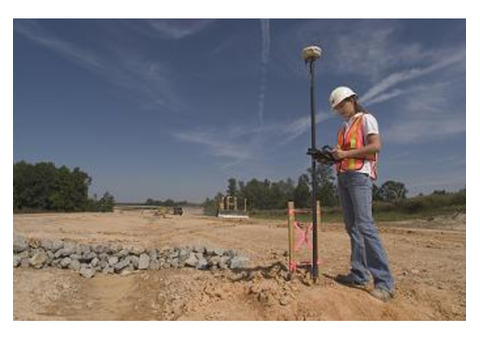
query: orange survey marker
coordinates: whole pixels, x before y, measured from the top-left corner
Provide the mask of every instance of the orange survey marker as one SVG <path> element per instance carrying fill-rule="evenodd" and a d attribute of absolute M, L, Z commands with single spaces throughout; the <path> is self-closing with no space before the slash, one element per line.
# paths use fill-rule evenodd
<path fill-rule="evenodd" d="M 289 242 L 288 261 L 289 272 L 295 272 L 299 266 L 308 265 L 312 268 L 313 260 L 312 251 L 313 247 L 312 240 L 312 235 L 313 223 L 302 223 L 294 219 L 296 214 L 312 214 L 312 210 L 296 209 L 295 210 L 293 202 L 288 202 L 288 238 Z M 316 203 L 317 207 L 317 235 L 320 235 L 318 226 L 321 224 L 320 204 L 318 200 Z M 300 252 L 306 248 L 310 256 L 310 259 L 300 259 L 301 255 Z M 317 263 L 320 266 L 320 258 L 319 256 Z M 319 248 L 316 254 L 320 254 Z"/>

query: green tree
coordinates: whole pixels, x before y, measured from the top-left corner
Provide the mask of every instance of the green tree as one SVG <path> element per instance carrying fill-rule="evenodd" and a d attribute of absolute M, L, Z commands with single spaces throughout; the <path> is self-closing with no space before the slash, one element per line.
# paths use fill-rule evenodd
<path fill-rule="evenodd" d="M 316 174 L 315 174 L 317 185 L 317 195 L 316 199 L 320 201 L 322 206 L 332 206 L 337 205 L 338 201 L 336 187 L 334 183 L 335 177 L 331 166 L 320 163 L 319 162 L 316 168 Z M 309 178 L 309 182 L 310 188 L 312 188 L 311 177 L 312 172 L 312 168 L 306 169 L 310 175 Z"/>
<path fill-rule="evenodd" d="M 34 164 L 29 164 L 22 161 L 13 164 L 13 190 L 14 210 L 18 210 L 59 211 L 85 211 L 95 206 L 88 197 L 88 188 L 91 183 L 91 178 L 77 167 L 72 171 L 65 166 L 58 168 L 51 162 L 41 162 Z"/>
<path fill-rule="evenodd" d="M 308 175 L 304 174 L 303 174 L 299 177 L 297 185 L 294 191 L 294 202 L 296 207 L 301 208 L 306 208 L 311 207 L 311 197 L 309 181 Z"/>
<path fill-rule="evenodd" d="M 250 209 L 264 209 L 265 205 L 266 199 L 264 195 L 264 187 L 265 183 L 263 183 L 254 178 L 247 182 L 243 190 L 244 198 L 248 199 Z"/>
<path fill-rule="evenodd" d="M 375 201 L 381 201 L 383 200 L 382 193 L 379 187 L 374 183 L 372 189 L 372 200 Z"/>
<path fill-rule="evenodd" d="M 381 185 L 379 196 L 384 200 L 391 202 L 397 203 L 405 199 L 406 199 L 407 189 L 403 183 L 390 180 Z"/>
<path fill-rule="evenodd" d="M 114 207 L 115 203 L 114 197 L 108 191 L 104 193 L 104 195 L 100 199 L 97 204 L 97 211 L 102 212 L 113 212 Z"/>
<path fill-rule="evenodd" d="M 293 181 L 289 177 L 286 181 L 272 182 L 270 188 L 270 204 L 272 209 L 283 209 L 287 206 L 287 202 L 294 200 L 294 196 L 295 186 Z"/>
<path fill-rule="evenodd" d="M 237 182 L 235 178 L 232 178 L 228 179 L 228 184 L 227 195 L 232 196 L 237 196 Z"/>

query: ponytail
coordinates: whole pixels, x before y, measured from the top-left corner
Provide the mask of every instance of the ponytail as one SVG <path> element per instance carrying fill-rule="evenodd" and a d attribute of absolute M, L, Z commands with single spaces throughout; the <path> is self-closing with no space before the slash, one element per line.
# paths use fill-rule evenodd
<path fill-rule="evenodd" d="M 355 96 L 352 98 L 353 100 L 355 112 L 356 113 L 362 112 L 363 113 L 369 113 L 369 111 L 367 110 L 361 105 L 357 102 L 357 96 Z"/>

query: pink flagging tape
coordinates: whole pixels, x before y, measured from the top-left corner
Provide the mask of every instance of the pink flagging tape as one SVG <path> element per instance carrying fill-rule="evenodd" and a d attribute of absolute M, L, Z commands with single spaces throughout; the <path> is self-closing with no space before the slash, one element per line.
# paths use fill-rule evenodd
<path fill-rule="evenodd" d="M 295 246 L 294 247 L 294 251 L 298 251 L 299 250 L 301 246 L 305 244 L 308 249 L 312 249 L 312 244 L 308 236 L 309 232 L 312 230 L 313 224 L 309 224 L 307 228 L 303 229 L 300 225 L 298 221 L 294 221 L 294 225 L 298 239 Z"/>

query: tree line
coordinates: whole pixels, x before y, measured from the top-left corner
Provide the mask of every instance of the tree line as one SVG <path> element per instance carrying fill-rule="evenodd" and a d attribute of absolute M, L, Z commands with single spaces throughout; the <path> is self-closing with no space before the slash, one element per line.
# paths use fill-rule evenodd
<path fill-rule="evenodd" d="M 171 199 L 167 199 L 163 201 L 161 200 L 155 200 L 151 198 L 149 198 L 145 201 L 144 205 L 153 206 L 160 206 L 169 207 L 180 206 L 189 205 L 190 203 L 186 201 L 175 201 Z"/>
<path fill-rule="evenodd" d="M 112 212 L 116 199 L 107 191 L 99 200 L 95 194 L 92 199 L 88 197 L 88 189 L 91 184 L 92 179 L 86 172 L 82 171 L 77 167 L 72 170 L 65 166 L 57 167 L 51 162 L 42 162 L 31 164 L 24 161 L 21 161 L 13 164 L 13 212 L 49 211 L 66 212 L 82 212 L 86 211 L 101 212 Z"/>
<path fill-rule="evenodd" d="M 306 173 L 300 175 L 296 182 L 290 178 L 278 181 L 252 179 L 247 182 L 239 181 L 234 178 L 228 179 L 228 183 L 225 192 L 220 192 L 213 198 L 206 198 L 203 204 L 205 211 L 212 211 L 216 209 L 218 201 L 225 195 L 236 196 L 240 205 L 246 197 L 249 210 L 264 210 L 285 209 L 288 201 L 293 201 L 298 208 L 310 208 L 312 203 L 311 195 L 312 189 L 312 169 L 308 168 Z M 327 207 L 332 207 L 340 205 L 335 179 L 336 179 L 334 172 L 330 166 L 324 165 L 319 163 L 315 174 L 317 186 L 317 200 L 321 201 L 322 206 Z M 408 191 L 404 183 L 387 179 L 380 187 L 374 184 L 373 188 L 372 197 L 374 201 L 383 202 L 388 202 L 399 204 L 406 200 L 406 196 Z"/>

